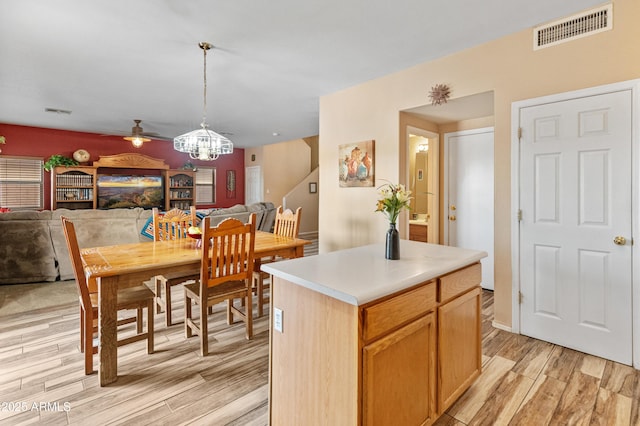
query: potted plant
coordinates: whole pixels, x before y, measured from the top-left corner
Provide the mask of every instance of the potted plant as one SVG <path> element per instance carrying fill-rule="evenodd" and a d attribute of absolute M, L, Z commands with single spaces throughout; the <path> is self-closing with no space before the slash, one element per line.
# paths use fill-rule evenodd
<path fill-rule="evenodd" d="M 71 158 L 58 154 L 50 156 L 45 162 L 43 166 L 44 170 L 49 172 L 54 168 L 58 166 L 63 166 L 67 167 L 80 165 L 77 161 Z"/>

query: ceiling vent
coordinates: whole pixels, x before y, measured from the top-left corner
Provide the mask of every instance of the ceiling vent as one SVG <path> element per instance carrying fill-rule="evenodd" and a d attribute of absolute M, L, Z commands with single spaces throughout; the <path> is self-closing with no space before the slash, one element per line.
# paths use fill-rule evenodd
<path fill-rule="evenodd" d="M 533 40 L 534 50 L 541 49 L 576 39 L 612 29 L 612 22 L 613 18 L 612 7 L 612 3 L 601 7 L 578 14 L 534 28 Z"/>

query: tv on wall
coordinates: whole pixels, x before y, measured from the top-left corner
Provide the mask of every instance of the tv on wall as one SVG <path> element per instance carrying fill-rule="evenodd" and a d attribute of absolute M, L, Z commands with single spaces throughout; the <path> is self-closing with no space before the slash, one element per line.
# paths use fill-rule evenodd
<path fill-rule="evenodd" d="M 163 180 L 162 176 L 108 175 L 99 175 L 97 181 L 98 203 L 98 208 L 104 209 L 142 207 L 147 209 L 155 207 L 164 208 L 164 195 Z"/>

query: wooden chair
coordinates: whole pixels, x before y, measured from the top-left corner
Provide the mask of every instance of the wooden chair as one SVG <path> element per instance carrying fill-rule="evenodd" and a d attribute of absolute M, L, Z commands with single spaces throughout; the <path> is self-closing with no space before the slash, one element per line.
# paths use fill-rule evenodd
<path fill-rule="evenodd" d="M 274 227 L 274 234 L 295 238 L 298 238 L 301 216 L 301 207 L 298 207 L 294 213 L 289 209 L 284 210 L 280 205 L 277 209 Z M 269 298 L 264 296 L 264 289 L 270 286 L 265 283 L 265 279 L 269 278 L 269 274 L 260 271 L 260 265 L 266 263 L 272 262 L 278 259 L 271 257 L 269 258 L 263 258 L 255 262 L 255 268 L 253 274 L 253 288 L 256 293 L 258 300 L 258 316 L 263 316 L 263 305 L 269 301 Z"/>
<path fill-rule="evenodd" d="M 203 230 L 202 247 L 201 277 L 197 283 L 185 285 L 185 332 L 187 339 L 194 334 L 200 335 L 201 356 L 208 356 L 208 319 L 209 307 L 227 300 L 227 321 L 230 325 L 234 323 L 234 314 L 239 316 L 246 324 L 246 338 L 251 340 L 253 333 L 253 321 L 251 279 L 253 267 L 255 239 L 255 214 L 251 214 L 247 225 L 234 218 L 228 218 L 224 220 L 216 227 L 210 228 L 210 218 L 205 217 L 202 226 Z M 199 324 L 195 322 L 192 313 L 192 301 L 199 306 Z M 235 299 L 243 299 L 245 308 L 234 306 Z"/>
<path fill-rule="evenodd" d="M 154 241 L 171 240 L 183 238 L 188 238 L 187 231 L 190 226 L 195 226 L 197 222 L 195 207 L 191 205 L 189 215 L 180 209 L 176 208 L 169 210 L 166 214 L 161 215 L 156 207 L 153 210 L 153 221 Z M 156 313 L 165 312 L 165 322 L 167 327 L 173 325 L 172 319 L 171 300 L 171 287 L 199 278 L 199 268 L 194 270 L 185 272 L 162 275 L 154 277 L 154 286 L 156 297 Z"/>
<path fill-rule="evenodd" d="M 98 303 L 98 296 L 96 288 L 91 292 L 84 273 L 79 247 L 74 225 L 68 218 L 62 216 L 63 229 L 75 276 L 80 304 L 80 349 L 85 355 L 85 374 L 90 375 L 93 371 L 93 354 L 98 352 L 98 347 L 93 345 L 93 334 L 97 333 Z M 132 336 L 118 340 L 117 345 L 119 346 L 141 340 L 147 340 L 147 353 L 152 354 L 154 350 L 154 293 L 142 283 L 140 286 L 118 290 L 117 299 L 117 310 L 135 309 L 137 314 L 135 317 L 118 320 L 118 325 L 136 322 L 136 334 Z M 147 330 L 143 333 L 143 310 L 146 306 L 147 310 Z"/>

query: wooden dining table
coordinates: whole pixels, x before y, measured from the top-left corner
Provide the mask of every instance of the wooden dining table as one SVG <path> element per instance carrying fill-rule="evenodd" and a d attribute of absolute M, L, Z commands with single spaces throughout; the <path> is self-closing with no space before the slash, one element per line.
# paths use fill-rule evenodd
<path fill-rule="evenodd" d="M 188 238 L 177 240 L 126 244 L 80 249 L 84 269 L 89 285 L 97 287 L 99 306 L 98 318 L 99 340 L 99 385 L 103 386 L 115 382 L 117 377 L 117 289 L 137 286 L 155 276 L 173 272 L 191 271 L 199 265 L 202 259 L 202 250 L 196 240 Z M 296 258 L 304 255 L 304 245 L 309 244 L 308 240 L 282 236 L 262 231 L 256 231 L 255 246 L 254 251 L 256 260 L 262 257 L 277 256 L 288 258 Z"/>

